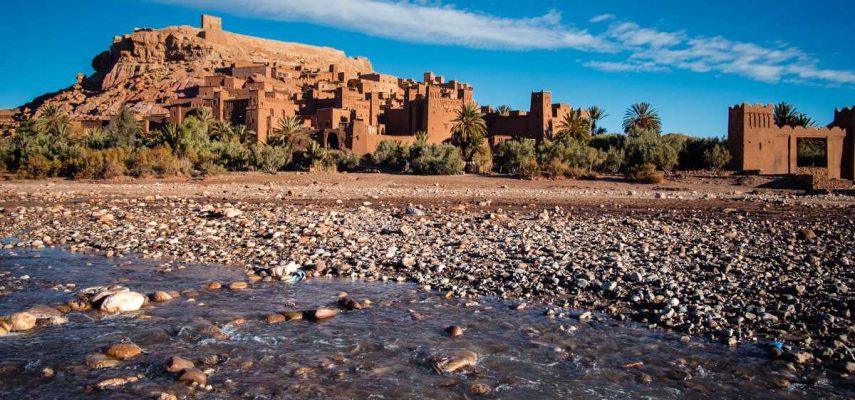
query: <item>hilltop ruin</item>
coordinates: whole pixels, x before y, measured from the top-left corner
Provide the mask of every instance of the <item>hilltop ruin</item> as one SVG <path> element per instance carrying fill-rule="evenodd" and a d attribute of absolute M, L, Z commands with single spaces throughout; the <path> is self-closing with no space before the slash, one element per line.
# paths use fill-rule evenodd
<path fill-rule="evenodd" d="M 56 104 L 66 108 L 73 120 L 87 129 L 103 126 L 125 106 L 132 110 L 147 131 L 178 123 L 203 108 L 210 109 L 214 118 L 245 126 L 254 131 L 262 143 L 278 126 L 280 119 L 296 115 L 306 127 L 315 131 L 317 139 L 327 148 L 347 149 L 359 154 L 371 153 L 382 140 L 392 140 L 405 143 L 414 142 L 417 132 L 427 132 L 429 143 L 440 143 L 451 138 L 454 115 L 464 104 L 474 102 L 474 90 L 471 85 L 426 72 L 421 81 L 377 73 L 367 59 L 348 57 L 340 50 L 256 38 L 224 31 L 221 18 L 203 15 L 199 28 L 183 26 L 160 29 L 136 29 L 132 34 L 115 37 L 110 49 L 93 58 L 94 74 L 87 77 L 80 75 L 73 86 L 59 92 L 41 96 L 12 113 L 6 111 L 5 121 L 35 117 L 46 104 Z M 501 113 L 490 107 L 483 107 L 492 143 L 515 136 L 540 140 L 553 137 L 559 120 L 572 109 L 569 105 L 552 103 L 551 92 L 541 91 L 532 93 L 530 110 Z"/>

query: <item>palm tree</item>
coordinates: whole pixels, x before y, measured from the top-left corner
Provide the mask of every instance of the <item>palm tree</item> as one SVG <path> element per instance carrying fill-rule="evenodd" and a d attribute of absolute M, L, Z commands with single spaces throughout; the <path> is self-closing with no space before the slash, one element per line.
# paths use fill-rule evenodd
<path fill-rule="evenodd" d="M 311 141 L 312 141 L 308 131 L 297 116 L 291 116 L 287 117 L 281 117 L 278 121 L 277 129 L 274 129 L 273 135 L 267 138 L 267 144 L 276 146 L 285 145 L 290 146 L 292 150 L 303 150 L 307 149 Z"/>
<path fill-rule="evenodd" d="M 483 118 L 483 114 L 475 103 L 468 103 L 462 105 L 457 112 L 452 129 L 453 133 L 451 139 L 452 143 L 460 148 L 465 161 L 469 162 L 473 161 L 474 157 L 482 150 L 477 147 L 483 145 L 483 140 L 486 135 L 487 131 L 486 123 Z"/>
<path fill-rule="evenodd" d="M 577 110 L 572 110 L 565 114 L 558 125 L 558 135 L 560 139 L 571 138 L 586 143 L 591 140 L 591 133 L 590 122 L 582 113 L 582 109 L 575 109 Z"/>
<path fill-rule="evenodd" d="M 587 109 L 588 114 L 588 118 L 590 122 L 591 128 L 591 136 L 595 135 L 602 134 L 606 133 L 606 129 L 597 125 L 600 120 L 608 116 L 604 109 L 597 106 L 592 106 Z"/>
<path fill-rule="evenodd" d="M 791 127 L 811 127 L 815 126 L 815 122 L 805 114 L 800 112 L 792 105 L 786 102 L 782 102 L 775 105 L 774 110 L 774 116 L 775 124 L 780 127 L 790 126 Z"/>
<path fill-rule="evenodd" d="M 206 132 L 208 132 L 210 128 L 215 121 L 211 109 L 204 107 L 199 107 L 195 109 L 196 113 L 195 112 L 196 117 L 202 124 Z"/>
<path fill-rule="evenodd" d="M 225 142 L 232 141 L 237 137 L 234 130 L 233 126 L 228 121 L 222 120 L 218 120 L 213 122 L 210 126 L 209 130 L 209 134 L 212 140 L 224 141 Z"/>
<path fill-rule="evenodd" d="M 624 116 L 623 125 L 624 132 L 628 134 L 635 131 L 642 130 L 650 130 L 659 133 L 661 130 L 661 121 L 657 111 L 651 107 L 650 103 L 644 102 L 634 104 L 629 108 L 628 108 Z"/>
<path fill-rule="evenodd" d="M 159 137 L 157 139 L 158 144 L 165 144 L 169 145 L 174 154 L 181 156 L 184 152 L 184 148 L 186 143 L 187 130 L 180 127 L 174 124 L 168 124 L 161 129 Z"/>
<path fill-rule="evenodd" d="M 244 125 L 236 125 L 233 129 L 234 136 L 242 143 L 247 144 L 256 143 L 258 140 L 258 136 L 256 132 L 248 128 Z"/>
<path fill-rule="evenodd" d="M 502 105 L 498 107 L 498 113 L 503 116 L 506 116 L 510 114 L 511 110 L 510 106 L 506 105 Z"/>
<path fill-rule="evenodd" d="M 37 121 L 36 128 L 50 134 L 60 136 L 64 135 L 67 131 L 70 124 L 70 119 L 67 113 L 62 108 L 55 104 L 49 104 L 44 107 L 40 116 Z"/>

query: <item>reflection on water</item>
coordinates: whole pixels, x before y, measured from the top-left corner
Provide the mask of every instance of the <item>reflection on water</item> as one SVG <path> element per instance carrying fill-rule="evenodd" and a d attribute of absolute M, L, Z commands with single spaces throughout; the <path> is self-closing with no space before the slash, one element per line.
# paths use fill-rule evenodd
<path fill-rule="evenodd" d="M 151 304 L 138 313 L 101 318 L 92 313 L 71 313 L 66 325 L 38 328 L 31 332 L 0 337 L 0 398 L 91 398 L 92 385 L 106 378 L 139 375 L 143 379 L 106 393 L 109 398 L 154 398 L 161 392 L 200 398 L 283 398 L 364 399 L 430 398 L 455 399 L 482 397 L 516 399 L 566 398 L 570 399 L 754 397 L 797 398 L 808 396 L 852 398 L 851 387 L 835 386 L 823 378 L 805 382 L 787 372 L 784 363 L 771 361 L 759 347 L 747 345 L 735 350 L 714 344 L 680 341 L 678 336 L 659 333 L 610 320 L 586 322 L 546 318 L 541 307 L 532 306 L 522 311 L 511 309 L 510 304 L 492 299 L 458 300 L 422 292 L 408 284 L 384 284 L 320 279 L 291 284 L 261 283 L 241 292 L 206 290 L 204 284 L 214 280 L 228 282 L 244 278 L 243 271 L 217 266 L 173 266 L 172 272 L 155 272 L 164 266 L 147 261 L 95 257 L 52 250 L 0 252 L 0 270 L 11 273 L 1 278 L 0 316 L 22 310 L 32 305 L 64 302 L 73 295 L 62 286 L 73 282 L 77 288 L 118 283 L 147 294 L 157 290 L 197 291 L 167 303 Z M 340 312 L 334 319 L 318 323 L 304 320 L 267 324 L 263 316 L 276 312 L 334 306 L 341 290 L 357 300 L 369 299 L 374 303 L 366 310 Z M 85 356 L 127 339 L 142 347 L 145 353 L 114 368 L 93 371 L 85 365 Z M 212 392 L 192 389 L 164 370 L 163 362 L 174 354 L 187 358 L 208 371 Z M 476 365 L 448 374 L 436 373 L 431 360 L 465 350 L 479 354 Z M 444 330 L 452 324 L 466 328 L 463 337 L 451 338 Z M 42 376 L 46 366 L 56 371 L 53 377 Z"/>

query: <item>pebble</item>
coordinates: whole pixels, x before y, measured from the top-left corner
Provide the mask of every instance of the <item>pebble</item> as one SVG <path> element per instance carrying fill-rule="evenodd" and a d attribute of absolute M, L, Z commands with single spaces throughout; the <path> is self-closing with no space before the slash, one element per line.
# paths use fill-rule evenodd
<path fill-rule="evenodd" d="M 87 366 L 92 369 L 101 369 L 112 368 L 118 366 L 121 362 L 120 360 L 113 358 L 101 353 L 94 353 L 87 356 L 85 361 Z"/>
<path fill-rule="evenodd" d="M 193 362 L 183 358 L 179 356 L 172 356 L 166 363 L 166 371 L 173 373 L 177 373 L 182 371 L 186 369 L 191 369 L 195 367 Z"/>
<path fill-rule="evenodd" d="M 454 325 L 447 327 L 445 331 L 449 336 L 454 337 L 459 337 L 463 335 L 464 331 L 464 329 L 459 326 L 455 325 Z"/>
<path fill-rule="evenodd" d="M 100 307 L 101 310 L 111 313 L 117 313 L 137 311 L 145 304 L 146 300 L 145 296 L 136 292 L 120 292 L 107 296 L 102 303 Z"/>
<path fill-rule="evenodd" d="M 121 360 L 127 360 L 138 356 L 142 353 L 142 349 L 136 345 L 131 343 L 120 343 L 111 346 L 106 350 L 105 354 L 111 357 Z"/>
<path fill-rule="evenodd" d="M 206 385 L 207 381 L 207 377 L 204 372 L 198 369 L 194 368 L 188 368 L 183 371 L 180 375 L 178 379 L 179 381 L 184 382 L 194 383 L 202 386 Z"/>
<path fill-rule="evenodd" d="M 335 309 L 319 308 L 320 309 L 313 310 L 308 312 L 309 319 L 318 320 L 323 320 L 330 319 L 336 316 L 337 313 Z"/>
<path fill-rule="evenodd" d="M 476 395 L 485 395 L 489 394 L 492 390 L 493 389 L 489 386 L 483 383 L 474 383 L 469 386 L 469 392 Z"/>
<path fill-rule="evenodd" d="M 156 291 L 152 296 L 152 300 L 156 302 L 167 302 L 173 300 L 173 296 L 166 292 L 162 291 Z"/>

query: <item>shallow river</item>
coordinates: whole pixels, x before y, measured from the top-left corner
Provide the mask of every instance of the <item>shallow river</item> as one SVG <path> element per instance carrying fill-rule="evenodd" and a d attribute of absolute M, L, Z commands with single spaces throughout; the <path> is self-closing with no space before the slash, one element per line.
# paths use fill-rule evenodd
<path fill-rule="evenodd" d="M 528 399 L 753 398 L 855 397 L 855 392 L 820 378 L 807 384 L 789 375 L 783 363 L 770 360 L 761 346 L 745 345 L 735 349 L 697 339 L 683 343 L 678 335 L 667 334 L 608 319 L 583 322 L 573 319 L 550 319 L 544 315 L 544 307 L 532 305 L 523 310 L 511 309 L 514 304 L 493 299 L 459 300 L 421 292 L 411 285 L 319 279 L 295 283 L 263 282 L 240 292 L 204 290 L 205 283 L 216 280 L 226 283 L 244 278 L 243 271 L 219 266 L 189 266 L 169 272 L 155 272 L 161 264 L 146 260 L 104 258 L 51 249 L 0 251 L 0 284 L 0 316 L 38 304 L 62 303 L 70 299 L 76 290 L 95 285 L 120 284 L 140 292 L 198 289 L 193 301 L 184 296 L 171 302 L 150 304 L 137 313 L 102 318 L 92 313 L 71 313 L 65 325 L 39 327 L 32 331 L 0 337 L 0 399 L 9 398 L 156 398 L 160 391 L 193 398 L 446 399 L 483 398 Z M 359 300 L 370 299 L 374 304 L 366 310 L 342 312 L 327 322 L 294 321 L 267 324 L 262 316 L 287 310 L 306 310 L 324 306 L 334 307 L 339 291 Z M 121 341 L 131 341 L 144 349 L 145 353 L 114 368 L 93 371 L 85 366 L 85 357 Z M 190 388 L 165 371 L 162 363 L 172 355 L 179 355 L 210 371 L 211 392 Z M 462 350 L 475 351 L 480 357 L 475 366 L 450 374 L 438 374 L 430 360 Z M 111 391 L 100 391 L 92 387 L 105 378 L 141 375 L 141 380 Z M 202 327 L 217 325 L 231 338 L 211 338 Z M 451 324 L 466 328 L 463 337 L 451 338 L 444 331 Z M 473 393 L 472 384 L 483 384 L 491 390 L 485 396 Z M 52 378 L 42 375 L 47 366 L 57 371 Z M 70 292 L 57 285 L 77 284 Z M 242 316 L 246 323 L 231 323 Z"/>

